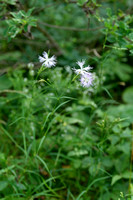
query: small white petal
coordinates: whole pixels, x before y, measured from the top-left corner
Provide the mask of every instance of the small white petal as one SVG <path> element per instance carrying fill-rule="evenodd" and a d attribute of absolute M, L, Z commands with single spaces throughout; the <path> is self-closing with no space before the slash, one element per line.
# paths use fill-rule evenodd
<path fill-rule="evenodd" d="M 44 51 L 43 54 L 42 54 L 45 59 L 48 59 L 48 55 L 47 52 Z"/>
<path fill-rule="evenodd" d="M 85 60 L 81 60 L 83 61 L 77 61 L 77 63 L 80 67 L 82 70 L 84 63 L 85 65 Z"/>
<path fill-rule="evenodd" d="M 39 56 L 39 60 L 40 62 L 44 62 L 46 60 L 41 56 Z"/>
<path fill-rule="evenodd" d="M 75 69 L 75 72 L 77 75 L 82 73 L 82 70 L 80 69 Z"/>
<path fill-rule="evenodd" d="M 56 61 L 56 58 L 54 54 L 50 59 L 53 61 Z"/>
<path fill-rule="evenodd" d="M 88 65 L 88 66 L 83 69 L 86 71 L 90 71 L 88 70 L 94 69 L 92 67 Z"/>
<path fill-rule="evenodd" d="M 93 68 L 88 65 L 87 67 L 83 67 L 85 63 L 85 60 L 80 61 L 82 62 L 78 61 L 77 64 L 79 65 L 80 69 L 74 69 L 75 73 L 78 74 L 84 75 L 89 74 L 89 71 Z"/>

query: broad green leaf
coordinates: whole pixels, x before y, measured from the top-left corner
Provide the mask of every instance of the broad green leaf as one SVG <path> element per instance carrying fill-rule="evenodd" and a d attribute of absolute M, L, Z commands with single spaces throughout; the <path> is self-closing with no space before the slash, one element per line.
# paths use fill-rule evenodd
<path fill-rule="evenodd" d="M 6 76 L 8 75 L 4 75 L 0 77 L 0 90 L 9 89 L 12 85 L 12 84 L 8 77 Z"/>
<path fill-rule="evenodd" d="M 126 103 L 133 104 L 133 86 L 129 87 L 124 91 L 122 98 L 123 96 L 123 101 Z"/>
<path fill-rule="evenodd" d="M 107 112 L 109 116 L 110 115 L 116 117 L 118 117 L 122 119 L 126 119 L 124 120 L 131 123 L 133 123 L 133 108 L 132 104 L 124 105 L 123 104 L 119 106 L 110 106 Z M 123 123 L 122 121 L 121 123 Z"/>
<path fill-rule="evenodd" d="M 113 185 L 119 180 L 122 178 L 120 175 L 114 175 L 112 178 L 111 186 L 112 185 Z"/>
<path fill-rule="evenodd" d="M 0 181 L 0 191 L 4 190 L 8 185 L 8 182 L 6 181 Z"/>

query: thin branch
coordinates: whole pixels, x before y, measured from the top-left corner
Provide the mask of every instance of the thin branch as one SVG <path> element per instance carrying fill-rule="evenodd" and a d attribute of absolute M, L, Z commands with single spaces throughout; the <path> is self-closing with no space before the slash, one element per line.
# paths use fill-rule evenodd
<path fill-rule="evenodd" d="M 44 44 L 40 41 L 38 41 L 34 39 L 35 40 L 30 40 L 18 38 L 16 38 L 15 37 L 14 42 L 18 44 L 20 43 L 21 44 L 25 44 L 32 45 L 38 47 L 44 47 Z"/>
<path fill-rule="evenodd" d="M 58 44 L 50 34 L 43 28 L 43 30 L 38 24 L 37 26 L 38 30 L 44 34 L 42 35 L 45 35 L 48 39 L 58 51 L 60 53 L 57 55 L 62 55 L 63 53 Z"/>
<path fill-rule="evenodd" d="M 71 0 L 67 3 L 77 3 L 77 1 L 71 1 Z"/>
<path fill-rule="evenodd" d="M 42 7 L 38 9 L 38 8 L 33 11 L 34 15 L 35 14 L 41 13 L 40 12 L 45 10 L 46 9 L 50 8 L 51 7 L 57 6 L 61 3 L 58 2 L 56 2 L 54 3 L 45 5 L 45 7 Z"/>
<path fill-rule="evenodd" d="M 103 26 L 94 28 L 81 28 L 69 27 L 54 25 L 43 22 L 38 22 L 41 24 L 48 27 L 53 28 L 65 30 L 74 31 L 94 31 L 104 28 Z"/>

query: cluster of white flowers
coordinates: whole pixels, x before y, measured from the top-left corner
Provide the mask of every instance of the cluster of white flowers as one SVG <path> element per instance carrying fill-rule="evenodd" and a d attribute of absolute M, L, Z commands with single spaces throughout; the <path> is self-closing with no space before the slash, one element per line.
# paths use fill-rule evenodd
<path fill-rule="evenodd" d="M 77 64 L 79 65 L 80 69 L 75 69 L 75 68 L 73 69 L 77 75 L 80 75 L 80 80 L 81 84 L 83 87 L 87 87 L 87 88 L 93 85 L 94 77 L 93 73 L 92 73 L 89 71 L 93 68 L 88 65 L 89 66 L 85 67 L 84 68 L 85 60 L 80 61 L 82 62 L 78 61 Z"/>
<path fill-rule="evenodd" d="M 85 60 L 80 61 L 82 62 L 78 61 L 77 64 L 79 65 L 80 69 L 76 69 L 74 68 L 75 73 L 79 75 L 79 74 L 84 75 L 85 74 L 93 68 L 89 66 L 85 67 L 84 68 Z"/>
<path fill-rule="evenodd" d="M 83 61 L 78 61 L 77 63 L 80 68 L 81 69 L 75 69 L 75 68 L 73 69 L 76 74 L 79 75 L 80 75 L 80 82 L 82 86 L 88 88 L 93 85 L 93 82 L 95 78 L 94 73 L 92 73 L 89 71 L 93 68 L 88 65 L 89 66 L 85 67 L 84 68 L 85 60 L 81 60 Z M 57 61 L 56 62 L 56 57 L 53 55 L 50 59 L 48 54 L 47 52 L 46 54 L 45 50 L 42 55 L 44 56 L 39 56 L 39 61 L 43 64 L 41 65 L 47 67 L 45 68 L 50 68 L 56 65 Z"/>

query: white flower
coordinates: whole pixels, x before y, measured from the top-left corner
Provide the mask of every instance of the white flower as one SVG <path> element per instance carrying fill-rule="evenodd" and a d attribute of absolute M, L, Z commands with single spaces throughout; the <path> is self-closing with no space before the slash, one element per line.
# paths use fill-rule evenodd
<path fill-rule="evenodd" d="M 51 67 L 56 65 L 56 57 L 54 55 L 50 58 L 49 58 L 47 53 L 44 51 L 43 53 L 43 57 L 41 56 L 39 56 L 39 61 L 43 64 L 41 65 L 45 65 L 45 67 L 50 68 L 51 68 Z"/>
<path fill-rule="evenodd" d="M 92 73 L 88 73 L 81 75 L 81 77 L 80 81 L 82 86 L 85 87 L 89 87 L 93 85 L 94 77 Z"/>
<path fill-rule="evenodd" d="M 85 60 L 81 60 L 83 61 L 78 61 L 77 64 L 79 65 L 80 69 L 76 69 L 74 68 L 75 73 L 78 75 L 80 74 L 83 75 L 89 72 L 89 71 L 93 68 L 88 65 L 87 67 L 83 67 L 85 63 Z"/>
<path fill-rule="evenodd" d="M 28 63 L 28 67 L 29 69 L 33 69 L 34 65 L 33 63 Z"/>

